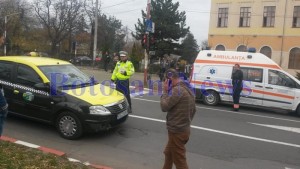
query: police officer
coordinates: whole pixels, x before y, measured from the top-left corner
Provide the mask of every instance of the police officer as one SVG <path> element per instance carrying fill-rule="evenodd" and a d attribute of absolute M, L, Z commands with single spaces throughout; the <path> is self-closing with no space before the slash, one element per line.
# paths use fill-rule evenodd
<path fill-rule="evenodd" d="M 116 90 L 123 93 L 127 99 L 128 102 L 130 107 L 130 112 L 132 111 L 131 106 L 131 102 L 129 86 L 129 81 L 130 77 L 134 74 L 134 67 L 131 61 L 128 60 L 128 53 L 124 51 L 120 51 L 119 53 L 120 57 L 120 61 L 118 61 L 113 72 L 111 79 L 115 84 L 116 82 Z"/>

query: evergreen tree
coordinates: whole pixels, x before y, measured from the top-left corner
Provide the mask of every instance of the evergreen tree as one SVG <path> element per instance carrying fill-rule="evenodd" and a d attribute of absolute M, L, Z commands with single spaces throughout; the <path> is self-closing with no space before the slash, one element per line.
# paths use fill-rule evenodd
<path fill-rule="evenodd" d="M 155 24 L 155 29 L 154 36 L 156 43 L 155 42 L 156 50 L 156 55 L 161 56 L 164 54 L 168 54 L 173 53 L 175 48 L 180 48 L 179 42 L 180 38 L 184 38 L 189 31 L 189 27 L 186 27 L 186 16 L 185 12 L 178 12 L 179 2 L 173 3 L 172 0 L 153 0 L 151 3 L 152 8 L 150 13 L 151 15 L 151 19 Z M 145 20 L 142 21 L 138 18 L 138 22 L 135 26 L 136 32 L 137 33 L 132 35 L 138 40 L 142 40 L 143 36 L 145 33 Z M 146 13 L 142 9 L 142 17 L 146 19 Z"/>
<path fill-rule="evenodd" d="M 186 60 L 187 62 L 192 63 L 196 57 L 199 51 L 199 47 L 196 40 L 195 40 L 193 35 L 192 33 L 188 33 L 186 37 L 183 41 L 182 43 L 182 47 L 181 51 L 182 59 Z"/>

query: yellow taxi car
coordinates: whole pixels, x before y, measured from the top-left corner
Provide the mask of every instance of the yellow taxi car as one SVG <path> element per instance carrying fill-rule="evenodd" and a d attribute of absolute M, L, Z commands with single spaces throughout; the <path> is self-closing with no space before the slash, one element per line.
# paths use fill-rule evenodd
<path fill-rule="evenodd" d="M 68 62 L 56 59 L 40 57 L 16 56 L 8 56 L 4 57 L 0 57 L 0 83 L 4 89 L 4 93 L 9 105 L 9 114 L 13 114 L 40 121 L 49 123 L 55 125 L 58 131 L 63 138 L 70 139 L 76 139 L 82 136 L 85 132 L 107 130 L 122 123 L 127 119 L 129 108 L 127 101 L 124 95 L 109 87 L 98 83 L 94 79 L 89 77 L 74 66 Z"/>

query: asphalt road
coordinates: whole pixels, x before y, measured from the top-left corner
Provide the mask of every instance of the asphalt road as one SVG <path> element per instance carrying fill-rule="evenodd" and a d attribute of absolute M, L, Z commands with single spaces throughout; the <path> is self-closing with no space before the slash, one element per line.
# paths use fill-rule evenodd
<path fill-rule="evenodd" d="M 192 131 L 190 139 L 187 145 L 187 156 L 190 169 L 300 169 L 300 118 L 289 115 L 279 111 L 252 108 L 243 106 L 239 112 L 232 112 L 230 105 L 221 105 L 214 107 L 210 107 L 206 106 L 201 103 L 197 103 L 197 112 L 192 124 Z M 43 124 L 15 117 L 9 117 L 6 122 L 4 135 L 35 144 L 49 147 L 66 152 L 68 156 L 84 161 L 109 166 L 115 169 L 157 169 L 162 167 L 164 158 L 163 154 L 163 150 L 167 140 L 167 132 L 165 124 L 165 113 L 160 110 L 159 101 L 160 95 L 154 92 L 149 94 L 146 90 L 143 95 L 139 95 L 135 94 L 132 99 L 133 109 L 133 113 L 125 123 L 117 128 L 105 133 L 89 134 L 79 140 L 74 141 L 66 140 L 60 137 L 53 127 Z M 93 75 L 100 81 L 109 80 L 111 74 L 109 73 L 97 70 L 82 70 L 88 74 Z M 136 74 L 131 80 L 142 80 L 143 74 Z"/>

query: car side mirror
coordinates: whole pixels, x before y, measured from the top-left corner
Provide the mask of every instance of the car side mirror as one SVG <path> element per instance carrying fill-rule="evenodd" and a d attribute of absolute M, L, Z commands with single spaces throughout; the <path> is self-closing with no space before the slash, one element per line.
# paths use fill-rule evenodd
<path fill-rule="evenodd" d="M 34 85 L 34 88 L 38 90 L 49 91 L 50 89 L 49 83 L 38 83 Z"/>

